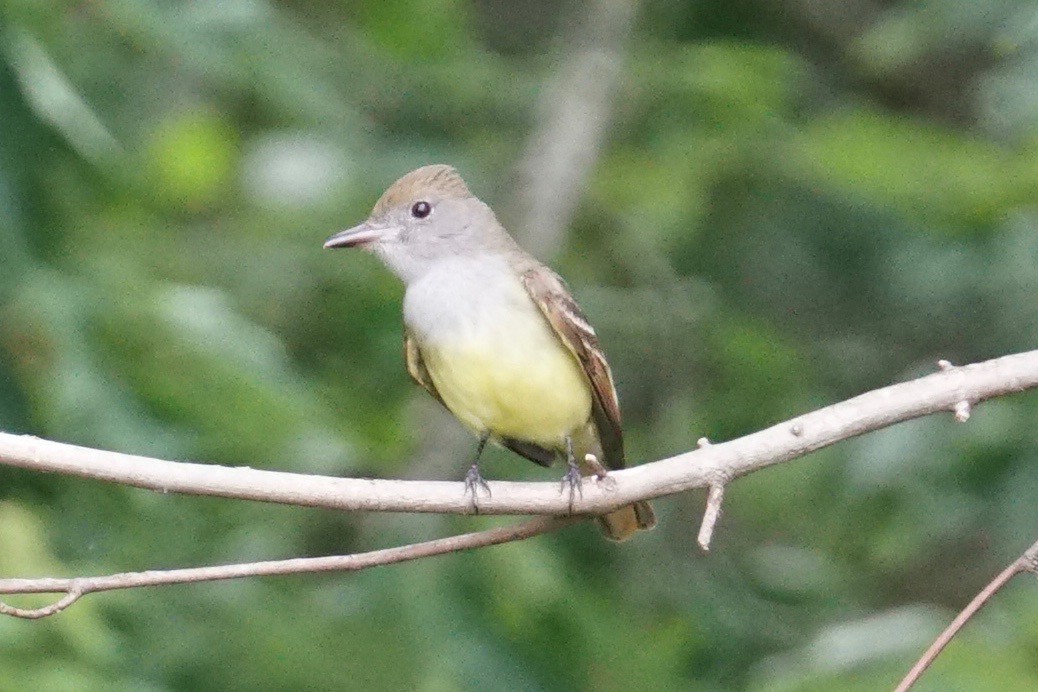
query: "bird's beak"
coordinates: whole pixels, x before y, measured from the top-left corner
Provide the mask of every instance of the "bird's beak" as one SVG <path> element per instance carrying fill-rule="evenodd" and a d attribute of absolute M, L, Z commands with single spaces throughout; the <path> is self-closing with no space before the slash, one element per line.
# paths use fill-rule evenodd
<path fill-rule="evenodd" d="M 376 242 L 380 239 L 382 230 L 366 222 L 357 226 L 342 231 L 329 238 L 324 244 L 324 249 L 344 248 L 363 247 Z"/>

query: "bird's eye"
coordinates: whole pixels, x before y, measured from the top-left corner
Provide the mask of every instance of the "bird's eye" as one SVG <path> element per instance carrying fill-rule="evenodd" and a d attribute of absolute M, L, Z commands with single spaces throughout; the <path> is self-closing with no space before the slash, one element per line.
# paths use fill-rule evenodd
<path fill-rule="evenodd" d="M 420 219 L 424 219 L 431 213 L 432 209 L 431 205 L 425 201 L 418 201 L 411 207 L 411 215 L 415 218 Z"/>

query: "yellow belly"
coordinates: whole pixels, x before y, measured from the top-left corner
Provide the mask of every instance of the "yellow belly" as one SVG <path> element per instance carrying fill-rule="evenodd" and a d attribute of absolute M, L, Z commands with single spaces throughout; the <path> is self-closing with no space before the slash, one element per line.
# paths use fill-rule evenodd
<path fill-rule="evenodd" d="M 496 436 L 529 441 L 550 449 L 565 449 L 566 438 L 585 426 L 590 416 L 591 396 L 589 385 L 575 358 L 538 314 L 511 321 L 497 329 L 476 329 L 460 339 L 422 347 L 423 358 L 431 378 L 448 408 L 466 425 L 479 435 L 488 432 Z"/>

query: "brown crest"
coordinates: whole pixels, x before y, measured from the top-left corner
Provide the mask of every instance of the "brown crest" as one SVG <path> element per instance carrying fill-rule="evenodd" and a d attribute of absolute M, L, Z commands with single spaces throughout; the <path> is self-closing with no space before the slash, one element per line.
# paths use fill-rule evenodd
<path fill-rule="evenodd" d="M 375 216 L 395 207 L 412 202 L 424 197 L 433 197 L 442 199 L 453 198 L 460 199 L 472 196 L 464 181 L 452 166 L 441 164 L 433 164 L 416 169 L 406 174 L 391 185 L 383 194 L 377 202 L 372 213 Z"/>

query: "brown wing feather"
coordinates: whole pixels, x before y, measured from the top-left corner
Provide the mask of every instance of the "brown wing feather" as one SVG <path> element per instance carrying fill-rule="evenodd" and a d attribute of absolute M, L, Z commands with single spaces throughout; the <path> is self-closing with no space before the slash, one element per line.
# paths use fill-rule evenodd
<path fill-rule="evenodd" d="M 405 329 L 404 340 L 404 351 L 406 368 L 413 381 L 424 389 L 438 401 L 446 407 L 445 403 L 439 394 L 424 363 L 418 345 Z"/>
<path fill-rule="evenodd" d="M 523 272 L 522 279 L 527 290 L 559 338 L 578 359 L 591 386 L 593 394 L 592 418 L 603 450 L 605 464 L 612 469 L 624 468 L 625 464 L 619 404 L 609 366 L 599 345 L 596 333 L 571 295 L 562 279 L 545 267 L 534 267 Z"/>
<path fill-rule="evenodd" d="M 530 442 L 506 438 L 502 438 L 498 440 L 502 446 L 544 467 L 549 467 L 554 463 L 557 453 Z"/>

